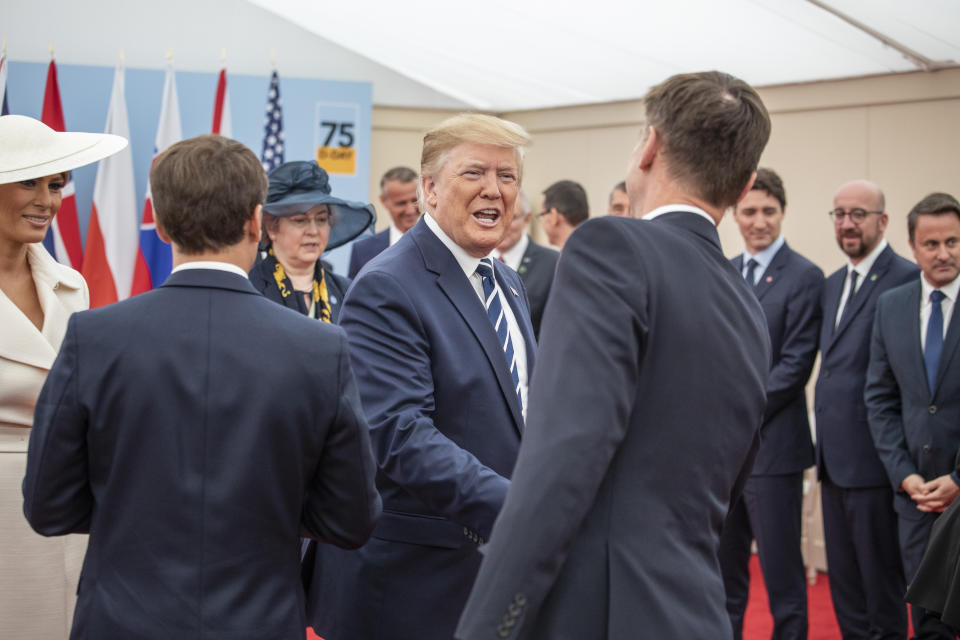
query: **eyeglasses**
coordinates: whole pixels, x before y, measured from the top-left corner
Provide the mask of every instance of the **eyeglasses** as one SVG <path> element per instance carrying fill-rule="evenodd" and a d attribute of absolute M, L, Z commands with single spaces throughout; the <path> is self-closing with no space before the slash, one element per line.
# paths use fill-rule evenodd
<path fill-rule="evenodd" d="M 841 207 L 828 212 L 828 214 L 835 224 L 841 224 L 847 216 L 854 224 L 858 225 L 864 221 L 869 214 L 882 214 L 884 211 L 873 211 L 860 208 L 855 208 L 845 212 Z"/>

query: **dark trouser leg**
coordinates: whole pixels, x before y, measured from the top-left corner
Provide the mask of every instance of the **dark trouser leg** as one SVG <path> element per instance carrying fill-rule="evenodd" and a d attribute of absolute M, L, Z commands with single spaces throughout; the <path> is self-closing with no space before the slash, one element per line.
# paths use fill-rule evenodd
<path fill-rule="evenodd" d="M 741 640 L 744 616 L 749 594 L 749 564 L 750 549 L 753 536 L 743 497 L 741 497 L 731 511 L 725 522 L 720 541 L 719 559 L 726 595 L 726 606 L 733 630 L 734 640 Z M 748 479 L 747 486 L 751 483 Z"/>
<path fill-rule="evenodd" d="M 773 640 L 806 640 L 808 629 L 806 586 L 806 578 L 801 548 L 802 472 L 788 475 L 750 477 L 745 489 L 744 498 L 754 534 L 757 540 L 760 560 L 774 622 Z"/>

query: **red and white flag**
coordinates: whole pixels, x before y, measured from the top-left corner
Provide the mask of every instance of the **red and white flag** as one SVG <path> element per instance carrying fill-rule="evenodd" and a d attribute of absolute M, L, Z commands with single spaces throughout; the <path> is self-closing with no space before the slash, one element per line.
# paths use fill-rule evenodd
<path fill-rule="evenodd" d="M 211 133 L 221 135 L 227 137 L 232 137 L 231 119 L 230 114 L 229 94 L 227 88 L 227 81 L 226 70 L 225 68 L 220 71 L 217 88 L 214 107 L 213 120 Z"/>
<path fill-rule="evenodd" d="M 139 236 L 139 246 L 131 291 L 131 295 L 142 293 L 162 284 L 170 274 L 172 267 L 172 255 L 170 245 L 162 241 L 157 234 L 152 205 L 152 193 L 148 177 L 147 190 Z M 177 91 L 172 66 L 167 68 L 158 128 L 155 139 L 154 158 L 182 138 Z"/>
<path fill-rule="evenodd" d="M 78 221 L 78 216 L 75 193 L 75 184 L 72 177 L 61 191 L 62 200 L 60 209 L 49 228 L 43 243 L 53 257 L 63 264 L 78 270 L 82 269 L 83 252 Z M 51 60 L 48 69 L 41 119 L 43 123 L 56 131 L 62 132 L 66 131 L 65 122 L 58 84 L 57 69 L 55 62 Z"/>
<path fill-rule="evenodd" d="M 82 273 L 90 288 L 90 308 L 101 306 L 127 298 L 130 292 L 137 251 L 138 235 L 134 178 L 131 149 L 129 145 L 118 153 L 99 162 L 96 178 Z M 107 118 L 105 132 L 130 138 L 124 91 L 124 69 L 120 65 L 116 69 Z"/>

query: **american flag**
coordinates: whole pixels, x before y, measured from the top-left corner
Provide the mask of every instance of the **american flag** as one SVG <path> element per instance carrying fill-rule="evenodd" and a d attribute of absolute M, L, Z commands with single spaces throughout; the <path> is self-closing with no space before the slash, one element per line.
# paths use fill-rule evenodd
<path fill-rule="evenodd" d="M 267 174 L 284 163 L 284 141 L 281 100 L 279 92 L 279 77 L 277 71 L 273 71 L 269 88 L 265 114 L 265 128 L 261 159 L 261 163 Z"/>

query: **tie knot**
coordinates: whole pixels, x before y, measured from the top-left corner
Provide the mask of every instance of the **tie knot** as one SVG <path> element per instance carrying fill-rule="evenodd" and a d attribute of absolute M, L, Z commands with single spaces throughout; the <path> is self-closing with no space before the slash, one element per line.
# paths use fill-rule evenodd
<path fill-rule="evenodd" d="M 930 299 L 933 304 L 939 304 L 946 296 L 942 291 L 938 290 L 933 290 L 930 294 Z"/>
<path fill-rule="evenodd" d="M 476 273 L 481 276 L 481 278 L 493 278 L 493 268 L 492 259 L 486 258 L 480 261 L 476 269 Z"/>
<path fill-rule="evenodd" d="M 747 263 L 748 268 L 754 268 L 759 265 L 759 262 L 755 259 L 754 258 L 750 258 Z"/>

